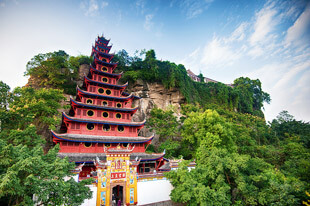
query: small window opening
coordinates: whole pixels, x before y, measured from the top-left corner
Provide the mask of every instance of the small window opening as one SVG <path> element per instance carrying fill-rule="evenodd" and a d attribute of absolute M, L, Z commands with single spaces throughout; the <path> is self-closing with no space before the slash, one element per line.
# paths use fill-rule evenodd
<path fill-rule="evenodd" d="M 94 115 L 94 111 L 92 110 L 88 110 L 87 113 L 88 116 L 93 116 Z"/>
<path fill-rule="evenodd" d="M 88 104 L 93 104 L 93 100 L 91 99 L 87 99 L 86 102 Z"/>
<path fill-rule="evenodd" d="M 87 148 L 92 146 L 92 143 L 86 142 L 84 144 L 85 148 L 86 146 Z"/>
<path fill-rule="evenodd" d="M 110 125 L 104 124 L 103 126 L 103 130 L 106 131 L 110 131 L 111 128 Z"/>
<path fill-rule="evenodd" d="M 106 118 L 109 116 L 108 112 L 103 112 L 102 115 L 105 119 Z"/>
<path fill-rule="evenodd" d="M 93 130 L 95 127 L 93 123 L 87 123 L 87 129 L 89 130 Z"/>
<path fill-rule="evenodd" d="M 109 95 L 111 95 L 112 91 L 111 93 L 111 90 L 106 90 L 106 94 Z"/>
<path fill-rule="evenodd" d="M 104 89 L 103 88 L 99 88 L 98 91 L 101 95 L 102 94 L 104 93 Z"/>
<path fill-rule="evenodd" d="M 118 125 L 118 130 L 119 132 L 123 132 L 124 130 L 124 126 L 120 125 Z"/>
<path fill-rule="evenodd" d="M 119 113 L 116 113 L 116 118 L 119 119 L 123 116 Z"/>

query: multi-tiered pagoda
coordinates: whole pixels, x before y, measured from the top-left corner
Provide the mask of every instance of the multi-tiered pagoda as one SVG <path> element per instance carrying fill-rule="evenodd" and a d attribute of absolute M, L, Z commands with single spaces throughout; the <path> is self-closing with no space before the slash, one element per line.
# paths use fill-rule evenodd
<path fill-rule="evenodd" d="M 114 202 L 129 205 L 137 205 L 137 175 L 155 173 L 164 163 L 163 154 L 153 154 L 145 153 L 146 148 L 151 142 L 154 136 L 146 137 L 139 136 L 140 130 L 144 127 L 145 121 L 139 122 L 132 122 L 132 118 L 139 107 L 133 107 L 133 101 L 140 98 L 125 92 L 127 84 L 117 84 L 123 73 L 114 73 L 118 63 L 110 63 L 113 56 L 110 52 L 111 47 L 108 40 L 103 37 L 98 37 L 92 49 L 92 56 L 94 60 L 90 68 L 88 75 L 84 77 L 84 83 L 82 87 L 77 89 L 77 94 L 76 99 L 71 99 L 71 108 L 68 114 L 62 113 L 62 124 L 59 133 L 52 132 L 54 142 L 60 145 L 59 157 L 68 157 L 70 161 L 74 162 L 80 166 L 79 180 L 91 177 L 97 178 L 97 205 L 110 205 Z"/>

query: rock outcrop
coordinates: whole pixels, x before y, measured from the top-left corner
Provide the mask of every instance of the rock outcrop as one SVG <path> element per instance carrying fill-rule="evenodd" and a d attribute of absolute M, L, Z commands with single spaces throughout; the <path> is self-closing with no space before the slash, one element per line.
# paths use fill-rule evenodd
<path fill-rule="evenodd" d="M 166 89 L 162 84 L 158 83 L 150 83 L 142 80 L 138 80 L 133 84 L 129 84 L 127 90 L 130 94 L 131 92 L 137 96 L 142 98 L 138 100 L 135 100 L 134 105 L 139 106 L 138 110 L 133 117 L 133 121 L 143 121 L 144 119 L 148 120 L 150 118 L 150 114 L 151 110 L 155 107 L 165 110 L 169 109 L 173 109 L 177 117 L 180 117 L 181 104 L 185 103 L 185 97 L 181 94 L 180 90 L 176 88 Z M 141 135 L 146 136 L 151 135 L 154 131 L 150 132 L 149 128 L 145 127 L 141 131 Z M 157 145 L 159 137 L 156 134 L 152 144 Z"/>

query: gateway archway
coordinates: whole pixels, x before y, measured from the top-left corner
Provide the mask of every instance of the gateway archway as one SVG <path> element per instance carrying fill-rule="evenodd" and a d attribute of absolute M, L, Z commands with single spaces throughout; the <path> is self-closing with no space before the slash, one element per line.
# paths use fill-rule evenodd
<path fill-rule="evenodd" d="M 124 186 L 118 185 L 117 185 L 112 188 L 112 205 L 114 206 L 118 206 L 120 202 L 120 205 L 124 205 L 125 201 L 125 197 Z"/>

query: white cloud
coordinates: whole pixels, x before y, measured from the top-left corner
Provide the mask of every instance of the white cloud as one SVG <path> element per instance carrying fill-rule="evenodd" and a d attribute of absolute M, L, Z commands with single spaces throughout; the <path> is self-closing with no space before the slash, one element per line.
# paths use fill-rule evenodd
<path fill-rule="evenodd" d="M 145 0 L 137 0 L 136 3 L 136 7 L 140 14 L 141 12 L 142 16 L 145 12 L 145 7 L 146 3 Z"/>
<path fill-rule="evenodd" d="M 246 36 L 245 31 L 248 26 L 249 25 L 245 22 L 244 22 L 240 24 L 233 32 L 228 38 L 224 38 L 225 43 L 228 43 L 236 41 L 239 42 L 243 40 L 244 40 L 245 36 Z"/>
<path fill-rule="evenodd" d="M 99 6 L 97 0 L 91 0 L 87 1 L 85 0 L 80 3 L 80 7 L 84 12 L 85 16 L 96 16 L 98 14 Z"/>
<path fill-rule="evenodd" d="M 180 5 L 182 9 L 186 14 L 186 18 L 188 19 L 192 19 L 197 17 L 201 14 L 207 9 L 213 1 L 214 0 L 183 0 L 180 4 Z"/>
<path fill-rule="evenodd" d="M 236 60 L 240 58 L 240 52 L 232 49 L 229 45 L 225 44 L 223 40 L 214 37 L 212 41 L 207 44 L 204 49 L 203 54 L 201 61 L 206 67 L 220 67 L 232 65 Z"/>
<path fill-rule="evenodd" d="M 260 44 L 266 42 L 268 39 L 268 34 L 272 32 L 277 23 L 278 23 L 277 18 L 275 18 L 277 12 L 275 8 L 273 8 L 273 5 L 270 5 L 266 6 L 258 12 L 256 14 L 256 21 L 254 25 L 254 33 L 251 35 L 250 40 L 251 45 L 253 45 L 253 46 L 259 43 Z"/>
<path fill-rule="evenodd" d="M 153 25 L 154 24 L 152 20 L 154 16 L 155 15 L 149 14 L 145 16 L 144 27 L 145 30 L 150 31 Z"/>
<path fill-rule="evenodd" d="M 109 3 L 104 1 L 103 1 L 101 5 L 102 10 L 103 9 L 109 5 Z"/>
<path fill-rule="evenodd" d="M 308 6 L 305 10 L 299 17 L 291 27 L 287 30 L 287 34 L 285 40 L 286 47 L 287 46 L 294 46 L 292 47 L 299 46 L 303 46 L 301 47 L 309 46 L 310 44 L 310 5 L 308 5 Z"/>

